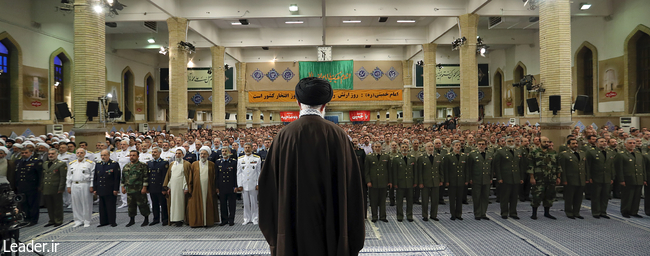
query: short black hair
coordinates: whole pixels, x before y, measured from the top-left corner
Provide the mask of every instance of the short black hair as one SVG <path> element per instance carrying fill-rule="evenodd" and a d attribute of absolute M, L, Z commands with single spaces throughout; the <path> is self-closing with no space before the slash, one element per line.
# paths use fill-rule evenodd
<path fill-rule="evenodd" d="M 66 143 L 68 145 L 72 144 L 76 149 L 76 143 L 71 141 Z"/>
<path fill-rule="evenodd" d="M 139 157 L 139 151 L 135 150 L 130 150 L 130 154 L 131 153 L 135 152 Z"/>

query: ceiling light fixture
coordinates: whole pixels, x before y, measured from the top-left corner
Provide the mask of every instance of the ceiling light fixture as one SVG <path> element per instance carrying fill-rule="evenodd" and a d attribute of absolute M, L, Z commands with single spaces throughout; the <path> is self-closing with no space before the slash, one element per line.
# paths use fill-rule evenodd
<path fill-rule="evenodd" d="M 341 22 L 346 23 L 361 23 L 361 20 L 344 20 Z"/>
<path fill-rule="evenodd" d="M 155 43 L 155 39 L 154 38 L 150 38 L 146 41 L 149 41 L 147 42 L 151 44 Z"/>
<path fill-rule="evenodd" d="M 168 47 L 161 46 L 159 52 L 160 54 L 165 55 L 168 53 Z"/>
<path fill-rule="evenodd" d="M 249 25 L 249 23 L 247 19 L 239 19 L 239 21 L 241 24 L 242 25 Z"/>
<path fill-rule="evenodd" d="M 302 24 L 305 22 L 303 21 L 285 21 L 285 24 Z"/>
<path fill-rule="evenodd" d="M 192 60 L 193 59 L 190 59 L 187 65 L 187 67 L 191 68 L 195 66 L 195 65 Z"/>
<path fill-rule="evenodd" d="M 103 7 L 100 5 L 95 5 L 94 4 L 93 9 L 96 13 L 103 13 Z"/>
<path fill-rule="evenodd" d="M 395 22 L 400 23 L 414 23 L 417 21 L 413 20 L 398 20 Z"/>
<path fill-rule="evenodd" d="M 298 12 L 299 8 L 298 8 L 297 4 L 290 4 L 289 9 L 290 12 Z"/>
<path fill-rule="evenodd" d="M 378 22 L 382 23 L 387 21 L 388 19 L 388 17 L 379 17 L 379 18 Z"/>
<path fill-rule="evenodd" d="M 242 23 L 238 22 L 231 22 L 231 25 L 242 25 Z"/>
<path fill-rule="evenodd" d="M 583 10 L 587 10 L 591 8 L 592 4 L 586 3 L 581 3 L 580 6 L 580 10 L 585 11 Z"/>
<path fill-rule="evenodd" d="M 464 37 L 460 38 L 456 38 L 453 42 L 452 40 L 451 46 L 452 44 L 452 50 L 458 50 L 460 46 L 461 46 L 466 42 L 466 38 Z"/>

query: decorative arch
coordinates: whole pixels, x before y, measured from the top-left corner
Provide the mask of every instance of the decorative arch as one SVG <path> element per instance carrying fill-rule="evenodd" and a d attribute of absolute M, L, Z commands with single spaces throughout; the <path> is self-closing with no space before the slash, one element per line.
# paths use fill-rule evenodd
<path fill-rule="evenodd" d="M 9 82 L 10 88 L 8 89 L 9 93 L 8 101 L 3 99 L 0 105 L 4 111 L 9 108 L 9 120 L 0 120 L 1 121 L 15 121 L 21 122 L 23 118 L 22 116 L 23 94 L 23 86 L 22 49 L 20 45 L 8 32 L 5 31 L 0 34 L 0 40 L 10 52 L 9 55 L 9 70 L 10 80 Z"/>
<path fill-rule="evenodd" d="M 588 105 L 586 111 L 579 111 L 580 114 L 592 115 L 596 107 L 595 105 L 597 101 L 595 99 L 599 96 L 598 80 L 599 76 L 598 63 L 598 52 L 595 46 L 587 41 L 585 41 L 579 46 L 574 55 L 574 65 L 576 69 L 575 76 L 576 85 L 575 89 L 576 95 L 571 95 L 575 98 L 578 95 L 587 95 L 589 98 L 587 104 Z M 591 66 L 587 67 L 587 62 L 591 60 Z"/>
<path fill-rule="evenodd" d="M 515 116 L 525 116 L 525 113 L 527 113 L 527 109 L 526 96 L 525 89 L 521 87 L 513 88 L 513 104 Z M 515 65 L 515 68 L 513 70 L 513 83 L 518 83 L 527 73 L 527 68 L 525 64 L 520 61 Z M 520 115 L 517 106 L 523 106 L 523 113 L 524 114 Z"/>
<path fill-rule="evenodd" d="M 155 80 L 152 74 L 149 71 L 144 78 L 145 94 L 146 122 L 152 122 L 156 121 L 156 94 L 157 92 L 156 87 Z"/>
<path fill-rule="evenodd" d="M 650 35 L 650 28 L 644 25 L 640 24 L 625 38 L 624 49 L 624 90 L 625 112 L 629 114 L 635 114 L 636 94 L 638 88 L 637 81 L 637 49 L 636 42 L 644 35 Z"/>
<path fill-rule="evenodd" d="M 135 90 L 135 77 L 134 73 L 131 68 L 128 66 L 123 69 L 121 73 L 121 94 L 122 99 L 120 104 L 122 109 L 123 115 L 123 120 L 127 122 L 133 121 L 135 120 L 134 116 Z"/>
<path fill-rule="evenodd" d="M 503 104 L 504 100 L 504 78 L 504 74 L 501 68 L 497 68 L 494 75 L 492 85 L 493 83 L 493 117 L 502 117 L 504 108 Z"/>
<path fill-rule="evenodd" d="M 63 73 L 64 84 L 60 85 L 63 91 L 64 98 L 62 102 L 66 102 L 70 108 L 72 105 L 72 100 L 73 76 L 73 58 L 61 47 L 51 53 L 49 60 L 49 69 L 50 99 L 50 108 L 51 120 L 53 120 L 57 117 L 55 116 L 56 111 L 55 105 L 57 102 L 55 95 L 55 91 L 58 89 L 55 86 L 55 72 L 54 61 L 55 57 L 59 56 L 62 62 L 64 68 Z M 69 119 L 67 120 L 70 122 L 73 120 Z"/>

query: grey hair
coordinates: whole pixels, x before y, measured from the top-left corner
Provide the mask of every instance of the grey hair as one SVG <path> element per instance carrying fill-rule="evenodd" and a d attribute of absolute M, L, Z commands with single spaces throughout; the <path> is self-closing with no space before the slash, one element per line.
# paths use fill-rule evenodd
<path fill-rule="evenodd" d="M 162 148 L 158 147 L 155 147 L 151 150 L 158 151 L 158 153 L 162 153 Z"/>
<path fill-rule="evenodd" d="M 631 140 L 635 142 L 636 142 L 636 138 L 632 137 L 628 137 L 625 141 L 625 143 L 626 143 Z"/>
<path fill-rule="evenodd" d="M 460 144 L 461 143 L 460 140 L 454 140 L 453 142 L 452 140 L 452 145 L 456 144 L 456 143 Z"/>
<path fill-rule="evenodd" d="M 376 145 L 382 146 L 383 145 L 379 142 L 373 142 L 371 146 L 374 147 Z"/>
<path fill-rule="evenodd" d="M 58 156 L 59 152 L 58 151 L 56 148 L 50 148 L 49 150 L 48 148 L 48 153 L 51 151 L 55 152 Z"/>
<path fill-rule="evenodd" d="M 245 146 L 247 145 L 252 147 L 252 143 L 251 142 L 248 142 L 244 143 L 244 147 Z"/>
<path fill-rule="evenodd" d="M 434 139 L 433 142 L 436 143 L 434 142 L 439 141 L 441 144 L 442 142 L 442 140 L 440 139 Z"/>

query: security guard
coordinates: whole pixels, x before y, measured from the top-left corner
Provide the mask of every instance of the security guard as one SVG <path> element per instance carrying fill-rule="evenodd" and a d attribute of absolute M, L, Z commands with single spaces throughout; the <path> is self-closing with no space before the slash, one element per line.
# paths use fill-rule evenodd
<path fill-rule="evenodd" d="M 41 175 L 43 167 L 43 162 L 32 155 L 34 154 L 33 150 L 27 147 L 21 149 L 21 159 L 17 162 L 16 167 L 14 184 L 17 189 L 17 193 L 21 193 L 25 195 L 24 200 L 21 205 L 21 210 L 25 212 L 26 221 L 30 223 L 28 226 L 32 226 L 37 224 L 39 217 L 40 194 L 38 190 L 39 190 Z"/>
<path fill-rule="evenodd" d="M 156 225 L 162 221 L 162 225 L 164 226 L 168 225 L 168 220 L 167 201 L 165 195 L 162 194 L 164 180 L 169 168 L 169 162 L 168 162 L 161 158 L 162 149 L 156 146 L 152 151 L 153 160 L 148 162 L 149 174 L 148 173 L 149 181 L 149 185 L 148 187 L 151 198 L 153 213 L 153 221 L 150 226 Z M 161 216 L 161 208 L 162 210 L 162 219 Z"/>
<path fill-rule="evenodd" d="M 52 148 L 48 150 L 48 158 L 43 167 L 40 190 L 43 195 L 43 200 L 48 211 L 49 221 L 44 227 L 53 226 L 60 226 L 63 222 L 63 198 L 62 196 L 66 186 L 67 164 L 64 162 L 57 159 L 58 151 Z"/>
<path fill-rule="evenodd" d="M 82 148 L 78 148 L 76 154 L 77 160 L 71 162 L 68 167 L 68 171 L 66 181 L 68 193 L 71 193 L 73 215 L 75 224 L 74 228 L 82 225 L 83 224 L 85 228 L 90 226 L 92 212 L 93 198 L 91 193 L 93 192 L 93 184 L 92 184 L 94 173 L 95 163 L 85 158 L 86 151 Z"/>
<path fill-rule="evenodd" d="M 472 195 L 475 220 L 490 220 L 486 215 L 487 208 L 489 201 L 489 191 L 492 179 L 492 154 L 487 152 L 487 142 L 480 138 L 477 142 L 477 150 L 473 151 L 469 154 L 468 168 L 470 176 L 470 184 L 472 187 Z"/>
<path fill-rule="evenodd" d="M 372 222 L 375 222 L 379 219 L 384 222 L 388 222 L 386 215 L 386 204 L 387 188 L 392 187 L 392 171 L 390 171 L 390 163 L 391 157 L 387 154 L 382 154 L 382 147 L 381 143 L 376 142 L 372 144 L 373 153 L 366 155 L 363 166 L 364 166 L 364 171 L 365 181 L 369 191 L 370 204 L 372 216 Z M 379 207 L 379 215 L 377 210 Z"/>
<path fill-rule="evenodd" d="M 221 221 L 220 226 L 224 226 L 227 224 L 231 226 L 234 226 L 234 221 L 236 209 L 237 173 L 237 159 L 231 158 L 230 155 L 230 149 L 225 147 L 221 149 L 221 154 L 222 158 L 216 161 L 216 177 L 217 181 L 216 185 L 221 207 Z"/>
<path fill-rule="evenodd" d="M 140 226 L 146 226 L 149 224 L 148 217 L 150 213 L 150 210 L 147 203 L 147 196 L 146 198 L 149 177 L 148 176 L 149 171 L 147 166 L 139 161 L 139 152 L 133 149 L 130 153 L 130 163 L 124 166 L 122 173 L 121 186 L 122 184 L 122 192 L 127 195 L 128 209 L 128 213 L 130 220 L 126 227 L 129 227 L 135 224 L 135 217 L 137 214 L 137 208 L 139 208 L 140 212 L 144 217 L 144 221 Z"/>
<path fill-rule="evenodd" d="M 110 152 L 105 149 L 100 152 L 100 162 L 96 163 L 95 168 L 95 173 L 93 179 L 93 184 L 94 194 L 99 197 L 99 205 L 100 223 L 99 227 L 110 225 L 113 227 L 117 226 L 116 221 L 116 202 L 118 193 L 120 186 L 121 170 L 118 163 L 110 159 Z"/>

